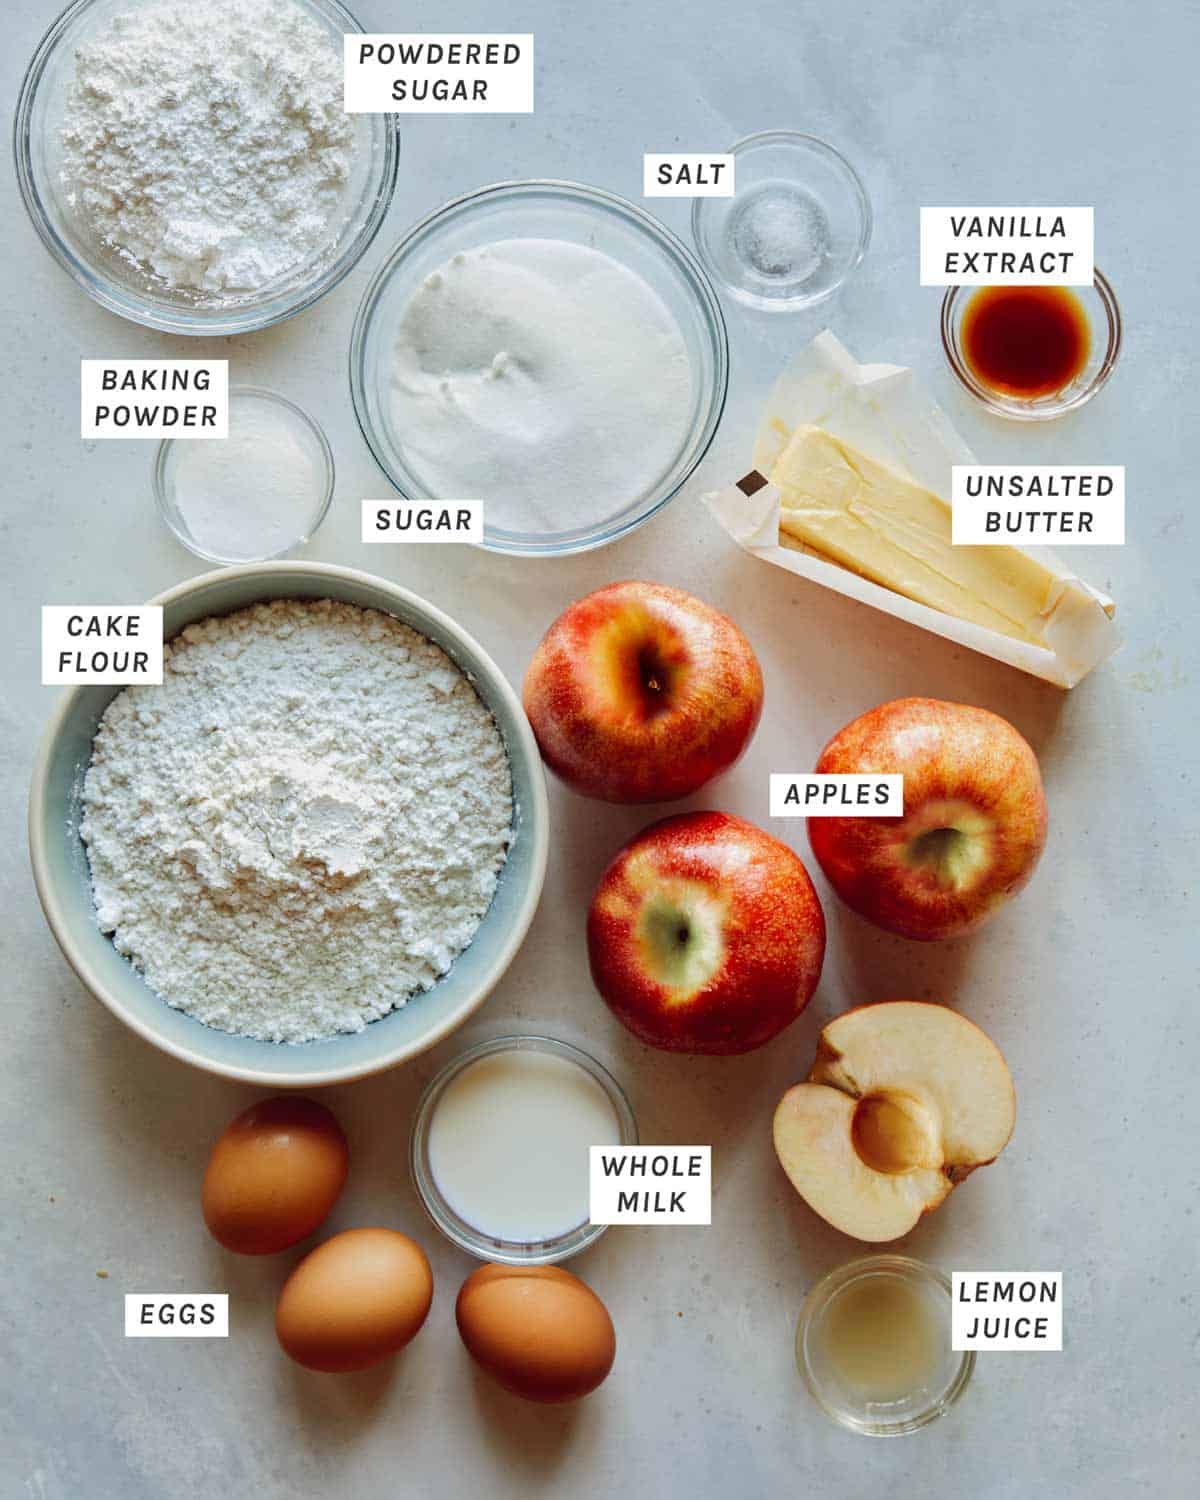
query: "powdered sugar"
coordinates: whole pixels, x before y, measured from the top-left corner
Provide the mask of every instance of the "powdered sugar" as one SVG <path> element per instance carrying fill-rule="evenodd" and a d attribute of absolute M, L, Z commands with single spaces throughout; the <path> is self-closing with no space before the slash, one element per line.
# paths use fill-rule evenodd
<path fill-rule="evenodd" d="M 467 679 L 436 645 L 390 616 L 330 601 L 284 600 L 199 622 L 168 645 L 163 686 L 127 688 L 113 700 L 100 723 L 84 785 L 82 835 L 87 847 L 99 924 L 166 1002 L 217 1028 L 269 1040 L 299 1042 L 358 1029 L 431 986 L 470 941 L 491 902 L 512 833 L 511 775 L 499 730 Z"/>
<path fill-rule="evenodd" d="M 236 296 L 255 292 L 334 244 L 341 202 L 355 159 L 354 121 L 343 110 L 341 56 L 334 37 L 292 0 L 187 0 L 161 0 L 119 13 L 77 48 L 74 84 L 68 91 L 62 137 L 64 181 L 71 206 L 93 235 L 113 251 L 170 288 Z"/>

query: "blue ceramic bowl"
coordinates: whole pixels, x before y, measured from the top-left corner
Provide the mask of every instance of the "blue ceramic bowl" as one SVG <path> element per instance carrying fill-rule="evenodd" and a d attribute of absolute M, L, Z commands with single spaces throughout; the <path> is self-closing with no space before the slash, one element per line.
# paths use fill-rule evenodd
<path fill-rule="evenodd" d="M 275 598 L 329 598 L 390 613 L 434 641 L 467 673 L 500 729 L 510 760 L 514 798 L 514 839 L 491 906 L 470 945 L 432 989 L 357 1033 L 300 1045 L 270 1043 L 215 1030 L 170 1007 L 155 994 L 95 923 L 86 853 L 79 834 L 82 786 L 98 721 L 119 687 L 82 685 L 65 691 L 47 727 L 34 765 L 29 814 L 31 860 L 41 905 L 55 938 L 81 981 L 130 1028 L 166 1052 L 214 1074 L 272 1087 L 308 1087 L 342 1081 L 386 1069 L 425 1051 L 466 1021 L 502 977 L 523 941 L 542 892 L 548 849 L 548 807 L 540 754 L 516 693 L 477 642 L 442 612 L 402 587 L 358 571 L 321 564 L 284 562 L 225 569 L 189 580 L 150 601 L 164 606 L 164 633 L 168 640 L 190 623 Z"/>

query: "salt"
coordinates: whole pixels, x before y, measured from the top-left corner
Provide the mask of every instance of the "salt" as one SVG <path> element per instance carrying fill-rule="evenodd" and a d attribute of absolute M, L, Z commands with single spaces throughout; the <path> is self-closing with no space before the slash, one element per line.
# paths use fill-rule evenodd
<path fill-rule="evenodd" d="M 818 201 L 803 189 L 782 181 L 767 181 L 753 188 L 735 203 L 726 231 L 734 256 L 757 274 L 774 281 L 806 282 L 818 271 L 829 252 L 830 230 L 827 215 Z"/>

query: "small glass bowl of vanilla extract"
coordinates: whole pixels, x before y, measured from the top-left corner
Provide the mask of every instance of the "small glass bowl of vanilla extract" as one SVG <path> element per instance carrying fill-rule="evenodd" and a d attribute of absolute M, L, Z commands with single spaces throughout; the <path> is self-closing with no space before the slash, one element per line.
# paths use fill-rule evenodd
<path fill-rule="evenodd" d="M 943 345 L 949 364 L 963 386 L 990 411 L 1012 420 L 1047 421 L 1084 406 L 1106 383 L 1115 366 L 1122 342 L 1121 314 L 1110 283 L 1096 269 L 1091 287 L 1029 286 L 956 286 L 949 288 L 942 303 L 941 330 Z"/>

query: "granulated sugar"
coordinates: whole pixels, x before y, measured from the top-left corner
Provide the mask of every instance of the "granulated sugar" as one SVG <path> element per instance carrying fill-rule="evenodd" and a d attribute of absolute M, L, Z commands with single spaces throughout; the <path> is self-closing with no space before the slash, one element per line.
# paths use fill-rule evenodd
<path fill-rule="evenodd" d="M 61 133 L 64 183 L 69 201 L 85 228 L 111 250 L 168 287 L 226 296 L 252 293 L 305 262 L 338 238 L 341 201 L 355 158 L 354 120 L 344 112 L 341 52 L 333 36 L 292 0 L 268 0 L 248 6 L 241 0 L 164 0 L 118 13 L 79 45 Z"/>
<path fill-rule="evenodd" d="M 113 700 L 100 722 L 84 784 L 82 835 L 88 851 L 98 922 L 164 1001 L 219 1029 L 273 1041 L 301 1042 L 357 1029 L 432 986 L 470 941 L 492 900 L 511 836 L 512 794 L 508 759 L 495 722 L 464 675 L 435 644 L 389 615 L 330 601 L 285 600 L 198 622 L 168 645 L 163 686 L 128 687 Z"/>
<path fill-rule="evenodd" d="M 692 376 L 684 338 L 674 315 L 647 281 L 603 252 L 567 241 L 514 238 L 460 253 L 424 279 L 402 317 L 394 353 L 391 418 L 402 447 L 433 498 L 483 498 L 490 525 L 531 533 L 582 527 L 619 513 L 662 479 L 687 435 L 692 405 Z"/>

